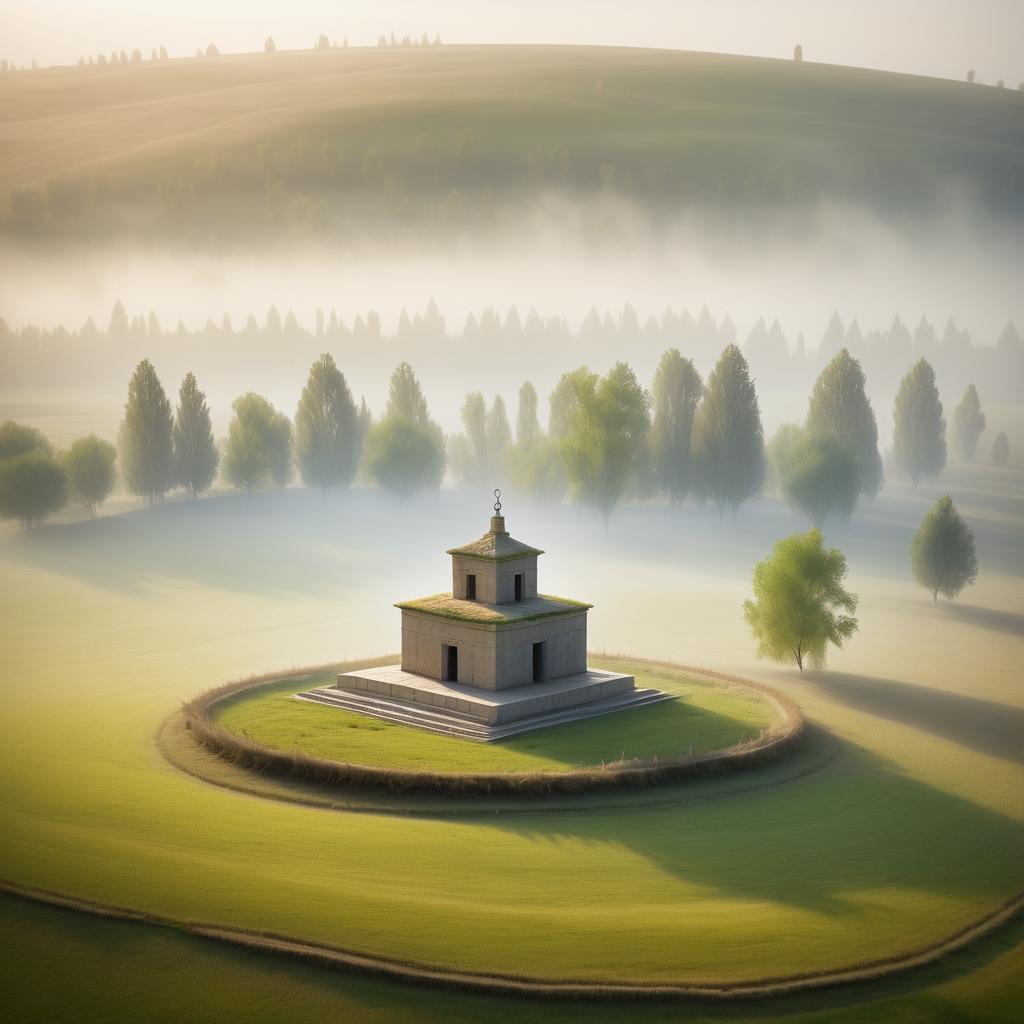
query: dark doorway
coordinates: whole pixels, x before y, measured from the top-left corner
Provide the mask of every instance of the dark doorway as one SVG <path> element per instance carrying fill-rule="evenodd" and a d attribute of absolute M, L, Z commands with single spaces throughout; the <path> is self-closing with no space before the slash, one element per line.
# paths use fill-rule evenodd
<path fill-rule="evenodd" d="M 451 645 L 445 645 L 444 649 L 445 681 L 458 682 L 458 647 Z"/>
<path fill-rule="evenodd" d="M 476 600 L 476 574 L 468 574 L 466 577 L 466 600 Z"/>
<path fill-rule="evenodd" d="M 515 574 L 514 581 L 514 592 L 516 601 L 523 601 L 523 583 L 524 579 L 523 574 Z"/>
<path fill-rule="evenodd" d="M 540 682 L 544 681 L 544 652 L 545 642 L 533 643 L 532 649 L 533 667 L 533 682 Z"/>

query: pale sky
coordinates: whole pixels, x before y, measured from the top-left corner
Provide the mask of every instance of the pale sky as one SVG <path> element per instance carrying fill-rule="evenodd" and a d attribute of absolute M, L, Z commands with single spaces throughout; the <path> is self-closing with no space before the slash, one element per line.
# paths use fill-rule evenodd
<path fill-rule="evenodd" d="M 347 35 L 352 45 L 372 45 L 381 33 L 441 35 L 444 42 L 537 42 L 652 46 L 776 57 L 790 57 L 794 43 L 803 44 L 805 59 L 960 79 L 973 67 L 980 81 L 991 83 L 1002 77 L 1011 88 L 1024 78 L 1024 0 L 651 0 L 513 0 L 441 0 L 433 3 L 411 0 L 294 0 L 77 0 L 1 0 L 0 5 L 0 56 L 20 65 L 74 63 L 80 55 L 139 47 L 146 54 L 164 44 L 172 56 L 189 56 L 212 40 L 224 52 L 256 51 L 269 33 L 282 49 L 309 47 L 320 31 L 339 41 Z"/>

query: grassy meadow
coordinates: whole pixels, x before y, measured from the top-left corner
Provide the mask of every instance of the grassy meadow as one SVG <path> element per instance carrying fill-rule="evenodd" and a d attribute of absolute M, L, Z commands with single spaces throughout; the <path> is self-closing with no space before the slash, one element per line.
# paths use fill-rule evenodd
<path fill-rule="evenodd" d="M 697 681 L 676 673 L 606 660 L 593 660 L 594 667 L 635 673 L 637 688 L 655 688 L 678 695 L 677 701 L 561 725 L 487 744 L 449 738 L 340 709 L 294 699 L 298 684 L 289 682 L 218 705 L 211 717 L 219 725 L 273 749 L 303 752 L 320 758 L 386 767 L 446 772 L 554 772 L 633 759 L 671 758 L 717 750 L 754 737 L 774 720 L 774 712 L 767 702 L 752 693 Z M 302 681 L 301 690 L 334 683 L 334 673 Z"/>
<path fill-rule="evenodd" d="M 777 538 L 805 525 L 776 502 L 763 498 L 742 509 L 735 529 L 708 509 L 622 508 L 608 529 L 577 508 L 535 510 L 508 500 L 511 533 L 544 548 L 541 586 L 592 602 L 591 647 L 747 674 L 782 688 L 837 738 L 837 753 L 818 771 L 757 792 L 723 789 L 698 803 L 626 803 L 581 812 L 540 807 L 453 817 L 438 810 L 415 818 L 302 807 L 210 786 L 172 769 L 155 748 L 154 733 L 180 700 L 223 680 L 272 669 L 382 654 L 398 643 L 395 601 L 435 590 L 446 574 L 446 548 L 480 534 L 490 507 L 475 496 L 446 492 L 403 507 L 359 489 L 331 499 L 301 491 L 189 502 L 0 537 L 0 607 L 6 712 L 0 724 L 0 770 L 4 778 L 0 878 L 167 915 L 257 928 L 388 956 L 470 969 L 577 978 L 669 980 L 738 979 L 823 969 L 904 952 L 941 939 L 1020 891 L 1024 843 L 1024 696 L 1018 676 L 1024 640 L 1021 476 L 978 466 L 913 491 L 895 485 L 828 539 L 848 552 L 862 629 L 826 672 L 800 675 L 756 662 L 740 609 L 753 564 Z M 909 534 L 929 504 L 948 490 L 962 507 L 978 537 L 981 580 L 957 602 L 938 606 L 908 578 Z M 1000 1008 L 1015 990 L 1001 955 L 949 982 L 962 995 L 906 997 L 923 1014 L 970 996 Z M 357 998 L 365 982 L 333 979 L 305 989 L 306 969 L 277 965 L 310 1013 L 325 1000 Z M 423 1017 L 434 1004 L 456 1014 L 463 998 L 398 987 L 387 994 Z M 885 987 L 855 992 L 851 1000 L 887 997 Z M 101 967 L 110 951 L 91 947 Z"/>
<path fill-rule="evenodd" d="M 859 69 L 710 54 L 592 47 L 446 46 L 427 48 L 253 54 L 125 66 L 50 69 L 0 82 L 0 141 L 7 154 L 0 168 L 6 227 L 34 235 L 109 237 L 158 228 L 165 239 L 278 237 L 282 231 L 342 233 L 376 222 L 488 223 L 497 203 L 555 192 L 626 195 L 655 211 L 685 203 L 715 209 L 728 221 L 744 208 L 772 217 L 778 209 L 832 200 L 905 213 L 935 213 L 951 183 L 1001 216 L 1020 216 L 1023 98 L 1014 91 Z"/>

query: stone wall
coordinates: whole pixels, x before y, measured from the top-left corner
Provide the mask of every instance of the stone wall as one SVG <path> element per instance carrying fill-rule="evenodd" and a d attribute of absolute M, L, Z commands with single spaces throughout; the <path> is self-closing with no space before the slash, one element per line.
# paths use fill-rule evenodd
<path fill-rule="evenodd" d="M 476 576 L 476 600 L 486 604 L 501 604 L 515 601 L 514 580 L 515 574 L 524 574 L 524 599 L 537 596 L 537 556 L 533 555 L 502 561 L 475 558 L 463 555 L 452 555 L 452 570 L 453 574 L 452 593 L 455 598 L 466 599 L 466 578 L 470 573 Z"/>
<path fill-rule="evenodd" d="M 549 680 L 586 671 L 586 610 L 554 617 L 506 625 L 495 628 L 402 609 L 402 670 L 436 679 L 445 679 L 445 647 L 458 647 L 458 679 L 451 681 L 488 690 L 504 689 L 533 682 L 533 644 L 544 642 L 544 679 Z"/>

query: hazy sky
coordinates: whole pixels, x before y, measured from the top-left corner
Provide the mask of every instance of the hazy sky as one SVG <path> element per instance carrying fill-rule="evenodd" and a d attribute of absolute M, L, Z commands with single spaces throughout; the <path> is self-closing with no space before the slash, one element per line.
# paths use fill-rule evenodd
<path fill-rule="evenodd" d="M 440 34 L 445 42 L 548 42 L 653 46 L 782 57 L 790 55 L 795 42 L 802 43 L 806 59 L 961 79 L 970 66 L 987 83 L 1002 78 L 1013 87 L 1024 78 L 1024 0 L 632 0 L 517 0 L 508 3 L 483 0 L 349 0 L 296 0 L 287 4 L 274 0 L 4 0 L 0 5 L 0 56 L 24 65 L 36 58 L 41 64 L 72 63 L 82 54 L 139 47 L 145 52 L 165 44 L 172 56 L 187 56 L 213 40 L 224 53 L 259 49 L 266 34 L 273 34 L 280 48 L 307 48 L 319 32 L 355 45 L 371 45 L 381 32 Z"/>

